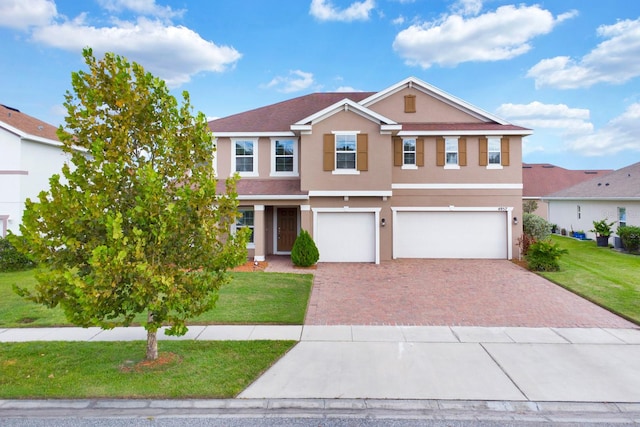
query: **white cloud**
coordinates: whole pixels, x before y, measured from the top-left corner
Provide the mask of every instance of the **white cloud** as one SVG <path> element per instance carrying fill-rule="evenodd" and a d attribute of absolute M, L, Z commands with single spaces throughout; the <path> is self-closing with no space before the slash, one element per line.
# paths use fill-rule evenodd
<path fill-rule="evenodd" d="M 313 74 L 299 70 L 294 70 L 289 72 L 289 75 L 284 77 L 280 76 L 274 78 L 264 87 L 270 88 L 274 88 L 280 92 L 289 93 L 301 91 L 307 89 L 314 83 Z"/>
<path fill-rule="evenodd" d="M 341 10 L 335 7 L 330 0 L 312 0 L 310 7 L 310 14 L 320 21 L 338 21 L 349 22 L 358 20 L 365 21 L 369 19 L 370 12 L 372 11 L 375 6 L 375 0 L 366 0 L 353 2 L 349 7 Z"/>
<path fill-rule="evenodd" d="M 425 69 L 437 64 L 444 66 L 454 66 L 462 62 L 475 61 L 495 61 L 509 59 L 523 54 L 531 49 L 530 42 L 534 37 L 549 33 L 558 23 L 576 14 L 572 12 L 555 18 L 552 13 L 536 5 L 531 6 L 521 5 L 507 5 L 490 12 L 467 19 L 461 15 L 448 15 L 439 20 L 413 25 L 399 33 L 394 40 L 393 47 L 406 61 L 408 65 L 418 65 Z M 474 12 L 477 2 L 463 2 L 469 12 Z"/>
<path fill-rule="evenodd" d="M 401 15 L 391 21 L 395 25 L 401 25 L 405 22 L 405 18 Z"/>
<path fill-rule="evenodd" d="M 192 75 L 206 71 L 220 72 L 231 66 L 240 59 L 241 54 L 232 47 L 219 46 L 212 42 L 203 39 L 195 32 L 183 26 L 168 26 L 158 21 L 141 18 L 136 23 L 120 22 L 117 26 L 107 27 L 96 27 L 84 25 L 82 15 L 77 20 L 35 28 L 31 37 L 36 41 L 64 50 L 79 51 L 86 46 L 92 47 L 96 56 L 110 51 L 139 63 L 155 75 L 166 80 L 169 86 L 176 87 L 189 81 Z"/>
<path fill-rule="evenodd" d="M 480 13 L 482 9 L 483 0 L 459 0 L 452 7 L 454 14 L 459 14 L 467 16 L 474 16 Z"/>
<path fill-rule="evenodd" d="M 7 27 L 17 29 L 27 29 L 33 26 L 48 25 L 57 15 L 57 11 L 56 6 L 53 0 L 32 0 L 28 1 L 22 0 L 2 0 L 0 3 L 0 27 Z"/>
<path fill-rule="evenodd" d="M 341 86 L 336 89 L 336 92 L 362 92 L 362 90 L 359 90 L 354 88 L 350 86 Z"/>
<path fill-rule="evenodd" d="M 612 25 L 604 25 L 598 28 L 597 34 L 605 40 L 578 61 L 566 56 L 560 56 L 542 60 L 528 71 L 527 76 L 535 79 L 536 87 L 553 87 L 563 89 L 567 89 L 589 87 L 598 83 L 621 84 L 640 75 L 640 18 L 635 20 L 624 20 Z"/>
<path fill-rule="evenodd" d="M 577 138 L 570 143 L 570 149 L 587 156 L 599 156 L 615 154 L 625 150 L 630 150 L 640 152 L 640 139 L 637 137 L 640 132 L 640 103 L 634 103 L 628 107 L 624 113 L 608 122 L 604 127 L 591 134 L 581 138 Z"/>
<path fill-rule="evenodd" d="M 594 127 L 590 120 L 590 111 L 587 109 L 571 108 L 564 104 L 545 104 L 535 101 L 528 104 L 503 104 L 497 110 L 497 114 L 523 126 L 533 129 L 550 129 L 561 130 L 561 134 L 569 138 L 577 137 L 587 135 L 593 132 Z"/>
<path fill-rule="evenodd" d="M 185 13 L 184 9 L 175 11 L 169 6 L 160 6 L 155 3 L 155 0 L 98 0 L 99 4 L 105 9 L 111 12 L 121 12 L 127 10 L 134 12 L 138 14 L 163 18 L 170 18 L 182 16 Z"/>

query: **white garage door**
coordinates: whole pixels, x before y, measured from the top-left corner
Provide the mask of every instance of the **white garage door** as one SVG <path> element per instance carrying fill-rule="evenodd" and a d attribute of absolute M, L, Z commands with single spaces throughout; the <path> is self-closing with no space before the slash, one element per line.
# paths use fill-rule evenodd
<path fill-rule="evenodd" d="M 507 219 L 507 212 L 421 212 L 399 211 L 396 215 L 393 231 L 393 258 L 481 258 L 504 259 L 508 258 Z"/>
<path fill-rule="evenodd" d="M 320 262 L 375 262 L 376 258 L 375 227 L 375 214 L 371 212 L 318 212 L 314 238 L 319 251 Z"/>

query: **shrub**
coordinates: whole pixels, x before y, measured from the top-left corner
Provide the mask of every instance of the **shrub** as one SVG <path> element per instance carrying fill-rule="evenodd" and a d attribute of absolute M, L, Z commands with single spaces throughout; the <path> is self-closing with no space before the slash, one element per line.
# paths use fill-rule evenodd
<path fill-rule="evenodd" d="M 33 268 L 35 264 L 29 257 L 23 254 L 16 249 L 7 238 L 0 238 L 0 272 L 15 271 L 23 270 Z M 15 236 L 16 239 L 20 239 L 23 237 Z"/>
<path fill-rule="evenodd" d="M 615 221 L 611 222 L 607 222 L 607 218 L 597 221 L 593 221 L 594 228 L 589 231 L 596 233 L 596 236 L 607 237 L 611 236 L 612 232 L 611 228 L 615 223 Z"/>
<path fill-rule="evenodd" d="M 313 265 L 319 260 L 319 252 L 315 243 L 309 234 L 306 230 L 302 230 L 296 239 L 292 248 L 291 257 L 293 264 L 297 266 L 306 267 Z"/>
<path fill-rule="evenodd" d="M 523 234 L 518 238 L 517 245 L 520 247 L 522 256 L 526 256 L 528 252 L 531 245 L 531 244 L 535 243 L 536 239 L 531 236 L 527 234 Z"/>
<path fill-rule="evenodd" d="M 619 235 L 623 245 L 626 251 L 631 252 L 640 252 L 640 227 L 636 226 L 620 226 L 617 230 L 617 234 Z"/>
<path fill-rule="evenodd" d="M 538 207 L 538 204 L 536 200 L 527 200 L 523 202 L 523 212 L 526 213 L 532 213 L 536 211 Z"/>
<path fill-rule="evenodd" d="M 549 240 L 541 240 L 530 245 L 526 258 L 529 270 L 540 271 L 557 271 L 560 269 L 559 264 L 559 260 L 560 256 L 567 253 L 568 251 L 559 247 L 560 246 Z"/>
<path fill-rule="evenodd" d="M 523 232 L 528 235 L 532 237 L 536 240 L 543 240 L 549 237 L 551 230 L 551 224 L 541 217 L 533 214 L 527 213 L 523 213 Z"/>

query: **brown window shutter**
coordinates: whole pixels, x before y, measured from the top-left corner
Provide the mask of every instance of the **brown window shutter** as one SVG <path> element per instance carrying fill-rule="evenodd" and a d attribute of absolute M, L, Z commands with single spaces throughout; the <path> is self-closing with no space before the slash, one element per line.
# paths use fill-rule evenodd
<path fill-rule="evenodd" d="M 501 139 L 501 164 L 504 166 L 509 166 L 510 164 L 509 140 L 509 138 L 508 137 L 504 137 L 502 138 Z"/>
<path fill-rule="evenodd" d="M 356 163 L 358 171 L 368 171 L 368 134 L 357 134 L 357 156 Z"/>
<path fill-rule="evenodd" d="M 323 134 L 323 171 L 333 171 L 335 168 L 335 138 L 333 134 Z"/>
<path fill-rule="evenodd" d="M 439 166 L 444 166 L 445 164 L 445 139 L 442 137 L 437 137 L 436 140 L 436 165 Z"/>
<path fill-rule="evenodd" d="M 416 111 L 416 96 L 414 95 L 405 95 L 404 98 L 404 112 L 407 113 L 415 113 Z"/>
<path fill-rule="evenodd" d="M 402 166 L 403 164 L 403 142 L 401 137 L 393 137 L 394 153 L 394 166 Z"/>
<path fill-rule="evenodd" d="M 467 149 L 466 138 L 461 137 L 458 141 L 458 162 L 459 166 L 467 166 Z"/>
<path fill-rule="evenodd" d="M 424 162 L 424 139 L 422 138 L 417 138 L 416 141 L 416 166 L 422 167 L 425 163 Z"/>
<path fill-rule="evenodd" d="M 487 166 L 488 162 L 488 141 L 486 137 L 480 137 L 479 140 L 479 165 L 482 166 Z"/>

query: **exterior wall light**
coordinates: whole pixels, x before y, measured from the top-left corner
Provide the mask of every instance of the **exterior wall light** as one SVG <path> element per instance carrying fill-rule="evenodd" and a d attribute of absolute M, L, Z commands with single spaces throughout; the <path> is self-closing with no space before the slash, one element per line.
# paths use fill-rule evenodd
<path fill-rule="evenodd" d="M 518 219 L 517 217 L 513 217 L 513 221 L 514 225 L 517 225 L 518 223 Z"/>
<path fill-rule="evenodd" d="M 381 220 L 381 225 L 383 228 L 386 224 L 386 220 L 387 219 L 383 218 Z"/>

